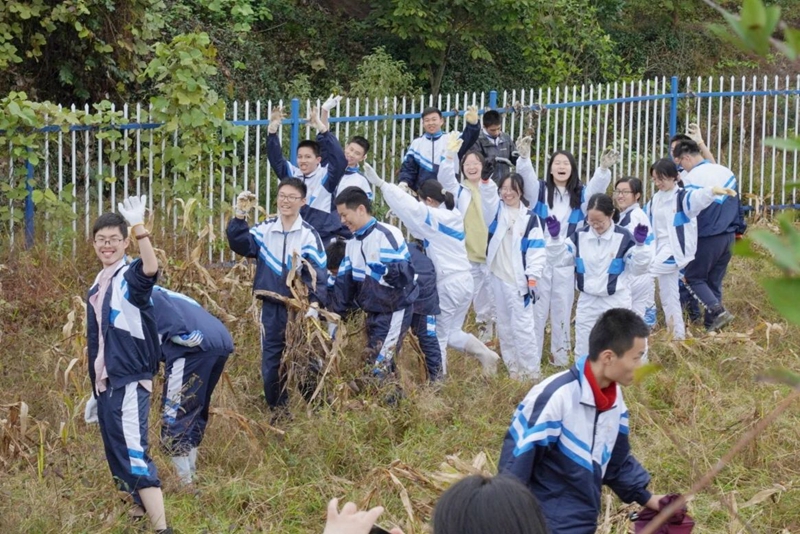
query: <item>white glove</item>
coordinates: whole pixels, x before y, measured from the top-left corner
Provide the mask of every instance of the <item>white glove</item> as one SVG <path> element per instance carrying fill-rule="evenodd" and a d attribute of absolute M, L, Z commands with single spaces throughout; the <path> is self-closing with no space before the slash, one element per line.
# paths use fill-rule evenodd
<path fill-rule="evenodd" d="M 248 213 L 255 203 L 256 199 L 255 195 L 249 191 L 242 191 L 237 197 L 235 209 L 235 214 L 237 218 L 242 218 L 246 217 Z"/>
<path fill-rule="evenodd" d="M 703 139 L 701 130 L 699 125 L 695 123 L 690 123 L 687 128 L 686 134 L 699 146 L 705 145 Z"/>
<path fill-rule="evenodd" d="M 445 158 L 452 160 L 456 157 L 463 143 L 463 139 L 459 135 L 457 132 L 452 132 L 448 135 L 445 154 Z"/>
<path fill-rule="evenodd" d="M 98 423 L 98 405 L 94 395 L 90 395 L 85 408 L 84 418 L 86 423 Z"/>
<path fill-rule="evenodd" d="M 619 159 L 619 153 L 612 148 L 605 150 L 601 156 L 600 163 L 600 167 L 607 170 L 615 165 Z"/>
<path fill-rule="evenodd" d="M 327 322 L 327 327 L 328 333 L 332 340 L 333 338 L 334 340 L 338 328 L 337 324 L 330 321 Z"/>
<path fill-rule="evenodd" d="M 403 192 L 407 194 L 411 194 L 411 192 L 410 188 L 406 182 L 400 182 L 399 181 L 398 186 Z"/>
<path fill-rule="evenodd" d="M 282 123 L 283 118 L 284 118 L 282 110 L 280 107 L 277 107 L 272 110 L 270 117 L 270 120 L 268 128 L 268 132 L 271 134 L 276 134 Z"/>
<path fill-rule="evenodd" d="M 319 316 L 318 310 L 316 306 L 312 304 L 309 308 L 304 317 L 304 318 L 309 319 L 307 318 L 317 319 Z"/>
<path fill-rule="evenodd" d="M 520 158 L 530 159 L 532 138 L 531 136 L 525 136 L 517 139 L 516 144 L 517 151 Z"/>
<path fill-rule="evenodd" d="M 385 184 L 384 180 L 380 178 L 375 170 L 372 166 L 365 162 L 364 163 L 364 175 L 368 182 L 373 185 L 377 187 L 381 187 Z"/>
<path fill-rule="evenodd" d="M 134 196 L 126 198 L 120 203 L 118 203 L 118 210 L 124 217 L 131 227 L 135 225 L 143 224 L 147 200 L 147 195 L 143 195 L 140 197 Z"/>
<path fill-rule="evenodd" d="M 309 111 L 309 115 L 307 120 L 317 131 L 320 134 L 324 133 L 328 131 L 328 125 L 321 120 L 319 116 L 319 110 L 316 106 Z"/>
<path fill-rule="evenodd" d="M 469 106 L 466 111 L 464 117 L 466 122 L 470 124 L 478 124 L 478 110 L 477 106 Z"/>
<path fill-rule="evenodd" d="M 737 196 L 736 191 L 730 188 L 726 188 L 718 186 L 713 186 L 712 191 L 714 195 L 726 195 L 734 197 Z"/>
<path fill-rule="evenodd" d="M 204 336 L 201 331 L 197 330 L 187 334 L 176 335 L 170 338 L 171 341 L 176 344 L 188 347 L 195 347 L 201 344 L 204 338 Z"/>
<path fill-rule="evenodd" d="M 325 111 L 329 111 L 332 109 L 337 107 L 342 99 L 342 96 L 335 96 L 332 94 L 321 106 Z"/>

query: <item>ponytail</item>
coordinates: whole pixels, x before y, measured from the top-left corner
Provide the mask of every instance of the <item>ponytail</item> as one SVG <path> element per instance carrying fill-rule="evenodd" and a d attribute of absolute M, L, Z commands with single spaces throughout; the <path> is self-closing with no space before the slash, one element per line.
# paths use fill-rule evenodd
<path fill-rule="evenodd" d="M 426 180 L 421 184 L 417 193 L 420 199 L 424 200 L 429 198 L 440 204 L 444 204 L 449 211 L 455 208 L 455 199 L 453 195 L 442 187 L 441 183 L 436 180 Z"/>

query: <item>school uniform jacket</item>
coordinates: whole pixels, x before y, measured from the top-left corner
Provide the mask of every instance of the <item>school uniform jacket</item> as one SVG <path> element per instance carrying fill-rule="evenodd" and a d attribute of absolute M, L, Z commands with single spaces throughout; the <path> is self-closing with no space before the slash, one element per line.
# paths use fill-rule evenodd
<path fill-rule="evenodd" d="M 196 301 L 185 295 L 156 285 L 152 294 L 157 326 L 161 342 L 162 359 L 168 364 L 180 358 L 196 356 L 205 357 L 213 357 L 226 356 L 233 352 L 234 347 L 231 335 L 222 322 L 206 310 Z M 202 332 L 203 340 L 199 346 L 189 347 L 173 343 L 170 338 L 177 335 L 190 334 L 196 330 Z"/>
<path fill-rule="evenodd" d="M 102 302 L 102 325 L 105 365 L 108 376 L 109 390 L 123 387 L 128 383 L 151 379 L 158 370 L 160 350 L 158 333 L 151 294 L 158 275 L 145 276 L 141 259 L 136 259 L 131 264 L 123 263 L 114 274 Z M 94 308 L 91 304 L 87 304 L 87 328 L 88 368 L 94 392 L 96 387 L 95 361 L 98 355 L 100 333 Z M 99 289 L 99 274 L 87 294 L 87 302 Z"/>
<path fill-rule="evenodd" d="M 707 237 L 730 233 L 744 233 L 746 227 L 739 195 L 732 197 L 724 195 L 718 195 L 712 204 L 698 214 L 698 237 Z M 731 170 L 726 167 L 704 160 L 683 176 L 684 187 L 687 191 L 716 186 L 734 189 L 738 191 L 737 181 Z"/>
<path fill-rule="evenodd" d="M 334 194 L 347 167 L 347 161 L 337 138 L 330 131 L 317 135 L 316 140 L 320 148 L 321 162 L 313 172 L 305 176 L 302 171 L 284 158 L 278 134 L 269 134 L 267 144 L 268 159 L 280 180 L 292 177 L 303 180 L 307 188 L 307 203 L 301 208 L 300 213 L 304 220 L 316 229 L 325 244 L 337 235 L 347 238 L 351 234 L 342 224 L 334 205 Z"/>
<path fill-rule="evenodd" d="M 608 485 L 625 503 L 636 502 L 643 505 L 652 497 L 647 488 L 650 481 L 649 474 L 630 453 L 628 410 L 623 400 L 621 387 L 617 385 L 616 404 L 608 410 L 598 413 L 592 390 L 584 374 L 587 358 L 583 357 L 570 369 L 552 376 L 533 387 L 514 413 L 502 447 L 498 472 L 514 476 L 527 486 L 540 502 L 551 534 L 594 534 L 601 505 L 601 485 Z"/>
<path fill-rule="evenodd" d="M 334 312 L 341 314 L 357 306 L 369 313 L 392 313 L 411 306 L 418 297 L 419 291 L 407 244 L 398 228 L 378 221 L 373 217 L 366 225 L 354 233 L 354 237 L 347 242 L 345 255 L 336 277 L 332 307 Z"/>
<path fill-rule="evenodd" d="M 646 274 L 652 258 L 651 247 L 636 245 L 631 232 L 611 222 L 612 227 L 599 236 L 587 225 L 574 233 L 564 241 L 557 239 L 547 245 L 548 261 L 556 267 L 566 266 L 574 263 L 577 289 L 593 296 L 609 296 L 621 291 L 628 291 L 627 285 L 618 281 L 625 271 L 634 276 Z"/>
<path fill-rule="evenodd" d="M 374 200 L 374 195 L 371 187 L 369 183 L 361 173 L 359 167 L 347 167 L 344 174 L 337 187 L 334 196 L 334 202 L 336 196 L 337 196 L 348 187 L 356 187 L 365 192 L 369 200 Z M 330 213 L 334 213 L 335 209 L 334 205 Z"/>
<path fill-rule="evenodd" d="M 280 217 L 272 217 L 250 228 L 245 219 L 231 218 L 227 228 L 227 236 L 230 248 L 236 253 L 245 257 L 257 259 L 253 288 L 271 291 L 283 296 L 292 296 L 286 282 L 288 273 L 293 269 L 299 272 L 309 291 L 309 300 L 323 305 L 327 304 L 326 276 L 327 259 L 324 247 L 319 235 L 313 226 L 298 216 L 289 230 L 284 232 Z M 300 262 L 293 264 L 292 256 L 294 252 L 308 261 L 310 268 Z"/>
<path fill-rule="evenodd" d="M 502 179 L 508 176 L 511 170 L 508 164 L 501 162 L 497 162 L 496 158 L 504 158 L 516 164 L 518 156 L 514 142 L 507 133 L 502 133 L 496 137 L 491 137 L 487 132 L 483 128 L 475 144 L 472 148 L 472 151 L 480 153 L 484 158 L 484 165 L 482 173 L 482 179 L 491 179 L 498 183 Z"/>
<path fill-rule="evenodd" d="M 439 162 L 446 149 L 448 136 L 441 131 L 435 134 L 426 133 L 412 141 L 402 163 L 398 180 L 406 183 L 415 192 L 424 181 L 437 178 Z M 469 150 L 478 138 L 480 131 L 478 124 L 467 124 L 460 136 L 463 142 L 458 154 L 459 161 L 464 154 Z"/>
<path fill-rule="evenodd" d="M 528 297 L 528 277 L 537 280 L 542 276 L 546 264 L 545 243 L 538 217 L 520 203 L 520 216 L 515 222 L 513 228 L 508 228 L 510 223 L 506 206 L 499 198 L 497 185 L 492 181 L 482 180 L 479 188 L 484 217 L 489 229 L 489 240 L 487 251 L 486 265 L 491 266 L 500 247 L 503 238 L 509 231 L 513 233 L 513 271 L 515 275 L 517 290 L 520 296 Z"/>

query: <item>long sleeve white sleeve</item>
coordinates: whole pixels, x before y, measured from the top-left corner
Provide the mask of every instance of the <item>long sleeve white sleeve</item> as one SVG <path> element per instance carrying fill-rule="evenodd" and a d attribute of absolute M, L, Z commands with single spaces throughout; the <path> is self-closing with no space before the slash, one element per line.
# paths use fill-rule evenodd
<path fill-rule="evenodd" d="M 517 161 L 516 166 L 516 171 L 523 178 L 524 192 L 525 199 L 527 200 L 531 207 L 535 206 L 538 200 L 539 190 L 541 185 L 530 158 L 524 158 L 520 157 Z"/>
<path fill-rule="evenodd" d="M 600 193 L 606 193 L 611 181 L 612 175 L 611 170 L 598 167 L 594 174 L 585 187 L 584 196 L 581 206 L 582 211 L 586 213 L 587 209 L 586 209 L 589 199 L 594 195 Z"/>
<path fill-rule="evenodd" d="M 500 200 L 498 194 L 497 187 L 492 181 L 489 180 L 480 182 L 479 189 L 484 219 L 487 226 L 490 226 L 494 220 L 497 213 Z"/>

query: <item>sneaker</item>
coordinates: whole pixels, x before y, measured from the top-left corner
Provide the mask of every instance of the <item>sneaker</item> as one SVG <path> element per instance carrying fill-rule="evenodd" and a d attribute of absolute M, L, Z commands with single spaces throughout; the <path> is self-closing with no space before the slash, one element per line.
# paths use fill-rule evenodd
<path fill-rule="evenodd" d="M 723 309 L 715 318 L 711 324 L 707 328 L 707 332 L 714 332 L 719 330 L 734 320 L 735 316 L 731 313 Z"/>

